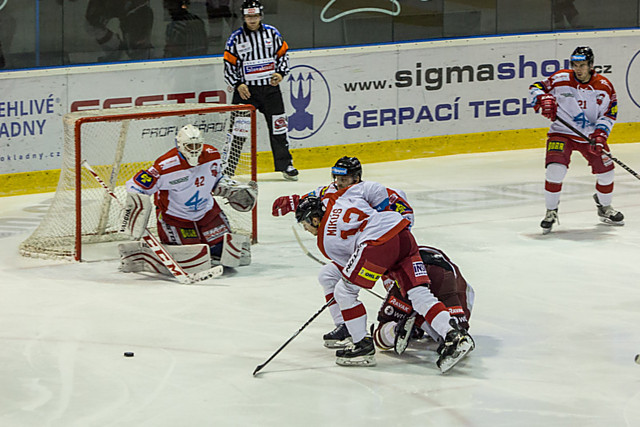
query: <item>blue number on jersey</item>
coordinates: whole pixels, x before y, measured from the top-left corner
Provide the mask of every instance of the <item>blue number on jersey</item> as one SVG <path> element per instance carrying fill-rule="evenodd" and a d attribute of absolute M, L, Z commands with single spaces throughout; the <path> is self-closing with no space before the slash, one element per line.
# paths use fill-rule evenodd
<path fill-rule="evenodd" d="M 586 117 L 585 113 L 583 112 L 582 112 L 573 118 L 574 122 L 578 124 L 584 129 L 586 126 L 591 124 L 589 120 Z"/>
<path fill-rule="evenodd" d="M 205 200 L 200 198 L 199 197 L 199 190 L 184 204 L 189 207 L 195 211 L 197 211 L 200 205 L 205 202 Z"/>

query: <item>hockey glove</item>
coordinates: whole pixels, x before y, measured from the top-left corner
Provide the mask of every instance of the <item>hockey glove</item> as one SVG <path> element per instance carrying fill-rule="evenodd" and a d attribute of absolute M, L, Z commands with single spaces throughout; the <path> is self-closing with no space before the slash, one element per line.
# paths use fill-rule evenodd
<path fill-rule="evenodd" d="M 552 121 L 556 120 L 557 110 L 557 105 L 556 100 L 554 96 L 550 94 L 544 94 L 538 96 L 536 105 L 541 110 L 541 114 Z"/>
<path fill-rule="evenodd" d="M 278 216 L 282 216 L 295 211 L 298 205 L 300 199 L 300 195 L 292 195 L 290 196 L 282 196 L 277 198 L 274 202 L 272 208 L 272 215 L 277 217 Z"/>
<path fill-rule="evenodd" d="M 595 155 L 600 156 L 602 155 L 604 149 L 606 148 L 608 149 L 606 142 L 608 137 L 607 133 L 601 129 L 596 129 L 588 138 L 594 143 L 589 145 L 589 152 Z"/>

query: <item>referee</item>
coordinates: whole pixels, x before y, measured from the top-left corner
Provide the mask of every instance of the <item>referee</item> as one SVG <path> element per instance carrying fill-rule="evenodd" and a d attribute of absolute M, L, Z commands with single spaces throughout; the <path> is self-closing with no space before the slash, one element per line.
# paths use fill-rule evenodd
<path fill-rule="evenodd" d="M 259 0 L 245 0 L 242 5 L 242 12 L 244 20 L 243 26 L 232 33 L 226 44 L 224 55 L 224 77 L 228 85 L 234 88 L 232 104 L 252 104 L 264 115 L 269 129 L 271 150 L 273 154 L 275 171 L 281 171 L 285 179 L 294 181 L 298 180 L 298 172 L 293 166 L 287 136 L 288 125 L 279 84 L 289 70 L 288 59 L 288 46 L 277 29 L 273 26 L 262 24 L 263 7 Z M 237 162 L 237 154 L 245 140 L 237 116 L 232 125 L 232 145 L 227 155 L 227 164 L 226 175 L 233 176 Z"/>

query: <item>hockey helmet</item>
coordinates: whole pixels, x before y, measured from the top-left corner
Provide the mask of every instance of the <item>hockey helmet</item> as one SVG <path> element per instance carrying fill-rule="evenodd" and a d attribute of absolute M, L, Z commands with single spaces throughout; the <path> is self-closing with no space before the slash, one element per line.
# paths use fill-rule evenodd
<path fill-rule="evenodd" d="M 594 56 L 593 52 L 591 48 L 587 46 L 582 46 L 576 48 L 573 52 L 570 58 L 571 62 L 576 61 L 588 61 L 589 66 L 593 66 L 594 62 Z"/>
<path fill-rule="evenodd" d="M 245 0 L 242 4 L 241 8 L 242 16 L 251 15 L 258 15 L 263 16 L 263 10 L 264 8 L 262 4 L 259 0 Z"/>
<path fill-rule="evenodd" d="M 179 152 L 191 166 L 198 166 L 198 160 L 203 149 L 203 141 L 200 130 L 191 124 L 188 124 L 180 129 L 176 137 L 176 145 Z"/>
<path fill-rule="evenodd" d="M 362 175 L 362 166 L 358 158 L 354 157 L 350 157 L 344 156 L 337 161 L 331 170 L 332 176 L 335 179 L 336 176 L 351 176 L 355 178 L 359 181 Z"/>
<path fill-rule="evenodd" d="M 325 208 L 321 198 L 314 196 L 307 196 L 301 200 L 296 209 L 295 215 L 298 223 L 306 222 L 310 224 L 312 223 L 311 221 L 314 217 L 320 220 L 323 218 L 325 212 Z"/>

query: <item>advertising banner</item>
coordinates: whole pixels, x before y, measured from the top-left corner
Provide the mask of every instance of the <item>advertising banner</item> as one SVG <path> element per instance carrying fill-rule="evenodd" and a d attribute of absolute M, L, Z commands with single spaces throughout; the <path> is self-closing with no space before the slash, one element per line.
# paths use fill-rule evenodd
<path fill-rule="evenodd" d="M 528 100 L 528 85 L 569 66 L 568 57 L 576 46 L 589 46 L 594 50 L 596 70 L 612 81 L 617 92 L 619 107 L 618 122 L 640 122 L 640 31 L 629 30 L 481 38 L 290 52 L 291 70 L 281 84 L 287 113 L 290 144 L 293 149 L 485 132 L 546 127 L 549 122 L 535 113 Z M 63 146 L 62 115 L 71 111 L 169 103 L 202 102 L 228 103 L 232 97 L 223 79 L 221 57 L 211 58 L 0 73 L 0 174 L 60 169 Z M 270 151 L 266 126 L 260 114 L 258 151 Z"/>

